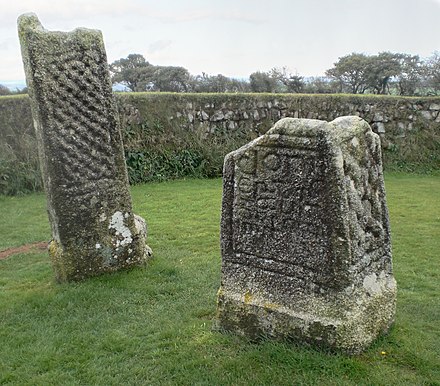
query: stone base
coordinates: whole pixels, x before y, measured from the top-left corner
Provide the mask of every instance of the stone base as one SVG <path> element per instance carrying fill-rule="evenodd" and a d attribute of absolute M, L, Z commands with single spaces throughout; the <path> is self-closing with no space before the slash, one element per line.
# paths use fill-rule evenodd
<path fill-rule="evenodd" d="M 147 224 L 143 218 L 134 214 L 134 226 L 135 232 L 130 235 L 130 244 L 124 247 L 115 245 L 115 240 L 108 235 L 104 235 L 99 243 L 85 243 L 80 247 L 63 247 L 57 240 L 52 240 L 49 244 L 49 255 L 52 261 L 57 282 L 79 281 L 89 277 L 97 276 L 106 273 L 143 265 L 152 257 L 152 249 L 146 244 L 147 234 Z"/>
<path fill-rule="evenodd" d="M 145 240 L 143 241 L 146 242 L 147 238 L 147 224 L 144 218 L 136 214 L 134 214 L 134 218 L 135 226 L 137 232 L 141 240 Z M 152 255 L 153 253 L 152 249 L 145 243 L 143 256 L 143 262 L 147 261 Z"/>
<path fill-rule="evenodd" d="M 394 321 L 396 297 L 396 287 L 394 279 L 390 278 L 384 286 L 382 291 L 372 294 L 362 291 L 349 298 L 345 296 L 340 296 L 324 305 L 322 299 L 310 300 L 308 310 L 295 309 L 295 304 L 290 308 L 265 301 L 247 292 L 240 294 L 219 290 L 217 319 L 214 328 L 221 331 L 237 333 L 253 340 L 269 338 L 299 342 L 349 354 L 358 354 L 367 349 L 370 344 L 381 335 L 387 333 Z M 316 313 L 312 312 L 315 307 Z"/>

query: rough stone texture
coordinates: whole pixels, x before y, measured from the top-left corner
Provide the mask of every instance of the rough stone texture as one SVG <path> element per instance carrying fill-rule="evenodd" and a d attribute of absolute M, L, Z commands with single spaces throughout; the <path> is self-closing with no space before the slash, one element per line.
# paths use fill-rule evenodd
<path fill-rule="evenodd" d="M 145 244 L 146 226 L 140 218 L 135 219 L 132 209 L 117 110 L 113 98 L 102 34 L 94 30 L 78 29 L 70 33 L 45 31 L 35 14 L 25 14 L 18 19 L 19 34 L 33 117 L 43 178 L 48 201 L 48 209 L 53 239 L 49 246 L 49 253 L 53 261 L 57 281 L 78 280 L 107 271 L 112 271 L 144 262 L 151 251 Z"/>
<path fill-rule="evenodd" d="M 222 260 L 222 282 L 219 290 L 217 328 L 237 332 L 253 338 L 264 336 L 295 339 L 350 353 L 360 353 L 380 334 L 388 330 L 393 321 L 395 312 L 396 284 L 393 276 L 389 225 L 382 171 L 379 135 L 372 132 L 368 123 L 357 116 L 339 118 L 329 123 L 317 120 L 289 118 L 282 119 L 266 134 L 226 156 L 224 167 L 224 183 L 221 234 Z"/>

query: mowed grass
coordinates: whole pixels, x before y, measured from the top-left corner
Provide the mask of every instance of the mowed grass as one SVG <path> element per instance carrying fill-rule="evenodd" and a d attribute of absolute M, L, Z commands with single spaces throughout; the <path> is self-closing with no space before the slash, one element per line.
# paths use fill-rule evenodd
<path fill-rule="evenodd" d="M 33 252 L 15 255 L 0 262 L 0 384 L 27 385 L 369 385 L 440 385 L 440 177 L 388 174 L 386 182 L 392 229 L 395 273 L 399 289 L 396 322 L 389 335 L 380 339 L 364 354 L 354 357 L 331 354 L 291 344 L 268 341 L 253 343 L 241 338 L 212 331 L 212 323 L 216 310 L 216 293 L 220 283 L 219 229 L 221 197 L 221 180 L 191 180 L 149 184 L 132 188 L 135 211 L 147 219 L 149 228 L 149 245 L 154 249 L 154 259 L 145 267 L 103 276 L 78 283 L 60 285 L 54 282 L 50 261 L 46 252 Z M 0 250 L 50 238 L 50 232 L 45 210 L 45 196 L 40 194 L 17 198 L 0 198 Z"/>

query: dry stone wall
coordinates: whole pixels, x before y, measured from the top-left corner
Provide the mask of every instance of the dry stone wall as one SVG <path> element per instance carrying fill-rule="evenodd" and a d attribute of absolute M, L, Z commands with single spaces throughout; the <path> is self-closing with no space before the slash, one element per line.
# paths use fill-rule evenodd
<path fill-rule="evenodd" d="M 183 94 L 161 93 L 125 93 L 117 95 L 125 151 L 143 154 L 161 153 L 165 150 L 177 152 L 197 148 L 201 158 L 215 154 L 216 158 L 207 162 L 215 169 L 207 174 L 214 175 L 220 172 L 224 155 L 266 132 L 278 120 L 285 117 L 310 118 L 330 121 L 340 116 L 355 115 L 367 121 L 380 136 L 383 150 L 385 170 L 401 169 L 412 170 L 440 169 L 440 97 L 413 98 L 382 96 L 271 94 Z M 0 97 L 0 145 L 2 149 L 8 147 L 8 154 L 15 151 L 24 151 L 17 144 L 17 140 L 24 132 L 28 133 L 31 120 L 28 97 Z M 129 173 L 136 165 L 128 159 Z"/>
<path fill-rule="evenodd" d="M 365 96 L 331 95 L 319 95 L 229 94 L 119 94 L 122 114 L 128 119 L 129 123 L 135 122 L 139 123 L 146 118 L 142 113 L 145 109 L 150 110 L 152 106 L 142 106 L 142 104 L 154 104 L 158 101 L 167 103 L 167 117 L 162 117 L 170 122 L 177 121 L 189 129 L 202 129 L 207 134 L 214 134 L 220 131 L 231 131 L 244 127 L 250 130 L 267 131 L 269 123 L 287 117 L 331 120 L 341 116 L 354 115 L 362 118 L 372 125 L 373 131 L 379 134 L 386 134 L 390 137 L 396 135 L 405 136 L 415 130 L 421 130 L 431 125 L 440 124 L 440 98 L 417 98 Z"/>
<path fill-rule="evenodd" d="M 191 133 L 199 141 L 208 141 L 213 147 L 220 143 L 224 148 L 222 156 L 266 132 L 279 119 L 287 117 L 317 119 L 330 121 L 340 116 L 359 116 L 368 122 L 376 133 L 380 135 L 383 150 L 385 170 L 403 169 L 408 171 L 440 169 L 440 98 L 413 98 L 374 96 L 332 95 L 233 94 L 124 94 L 119 97 L 121 115 L 125 121 L 124 127 L 154 126 L 153 122 L 160 122 L 162 127 L 167 129 L 167 136 L 172 131 L 178 138 L 184 133 Z M 126 146 L 133 148 L 127 141 Z"/>

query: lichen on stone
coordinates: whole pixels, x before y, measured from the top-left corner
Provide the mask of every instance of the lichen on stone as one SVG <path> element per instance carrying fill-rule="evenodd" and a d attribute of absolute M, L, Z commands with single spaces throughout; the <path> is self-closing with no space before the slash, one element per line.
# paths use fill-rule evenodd
<path fill-rule="evenodd" d="M 19 34 L 37 142 L 41 170 L 46 193 L 53 240 L 49 249 L 58 281 L 80 280 L 87 277 L 144 263 L 152 251 L 146 244 L 146 225 L 140 230 L 137 225 L 141 222 L 133 215 L 117 107 L 113 98 L 109 70 L 101 31 L 80 28 L 70 32 L 48 31 L 44 29 L 35 14 L 25 14 L 18 19 Z"/>
<path fill-rule="evenodd" d="M 382 169 L 379 137 L 373 133 L 367 123 L 358 117 L 341 117 L 331 122 L 290 118 L 282 119 L 264 135 L 226 156 L 224 170 L 221 233 L 222 261 L 222 283 L 218 298 L 217 328 L 253 337 L 264 336 L 280 339 L 292 339 L 349 353 L 358 353 L 367 348 L 375 338 L 389 329 L 393 322 L 395 311 L 396 287 L 392 271 L 390 232 Z"/>
<path fill-rule="evenodd" d="M 132 234 L 129 228 L 124 224 L 124 220 L 128 217 L 128 212 L 124 215 L 119 210 L 112 215 L 109 227 L 109 229 L 114 229 L 116 237 L 115 243 L 116 247 L 122 246 L 126 246 L 132 243 L 133 239 L 132 238 Z"/>

